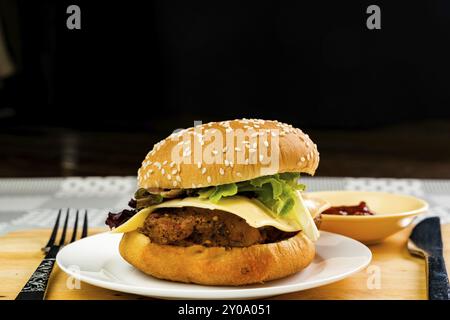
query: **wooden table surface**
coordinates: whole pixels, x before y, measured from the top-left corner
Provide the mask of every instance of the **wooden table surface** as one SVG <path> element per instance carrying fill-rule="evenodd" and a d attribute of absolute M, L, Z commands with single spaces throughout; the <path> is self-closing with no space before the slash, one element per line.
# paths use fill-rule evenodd
<path fill-rule="evenodd" d="M 299 292 L 273 297 L 273 299 L 426 299 L 425 263 L 422 259 L 410 256 L 406 248 L 406 243 L 410 230 L 405 230 L 389 238 L 381 244 L 370 246 L 374 258 L 368 268 L 348 278 L 332 284 Z M 0 299 L 14 299 L 17 294 L 40 262 L 43 257 L 40 249 L 46 242 L 49 236 L 50 230 L 27 230 L 10 233 L 0 238 Z M 103 289 L 82 282 L 79 289 L 69 289 L 74 286 L 69 277 L 56 267 L 50 279 L 47 299 L 148 299 L 143 297 Z M 445 245 L 445 257 L 447 264 L 447 270 L 450 265 L 450 223 L 442 228 Z M 92 230 L 92 234 L 103 231 L 102 229 Z"/>

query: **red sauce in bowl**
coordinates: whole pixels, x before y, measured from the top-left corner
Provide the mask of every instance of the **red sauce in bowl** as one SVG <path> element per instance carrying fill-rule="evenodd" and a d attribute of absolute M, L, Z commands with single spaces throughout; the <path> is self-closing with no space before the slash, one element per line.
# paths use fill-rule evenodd
<path fill-rule="evenodd" d="M 360 205 L 350 206 L 337 206 L 331 207 L 323 212 L 321 213 L 323 214 L 334 215 L 351 216 L 349 215 L 358 216 L 363 216 L 374 215 L 375 213 L 370 210 L 366 203 L 367 202 L 362 201 L 358 204 Z"/>

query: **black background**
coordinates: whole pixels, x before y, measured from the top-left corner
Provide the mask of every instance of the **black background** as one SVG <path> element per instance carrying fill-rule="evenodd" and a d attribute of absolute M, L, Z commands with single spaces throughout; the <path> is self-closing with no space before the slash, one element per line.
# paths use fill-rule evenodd
<path fill-rule="evenodd" d="M 0 91 L 0 176 L 134 175 L 143 157 L 155 142 L 165 137 L 176 128 L 192 126 L 194 120 L 208 121 L 247 117 L 282 120 L 306 130 L 317 144 L 322 155 L 318 175 L 393 177 L 450 178 L 450 17 L 450 2 L 443 0 L 420 1 L 161 1 L 0 0 L 0 15 L 4 22 L 14 16 L 6 14 L 5 3 L 16 3 L 20 32 L 12 42 L 21 50 L 11 50 L 19 72 L 4 81 Z M 67 6 L 75 3 L 81 7 L 81 30 L 67 30 Z M 375 4 L 381 7 L 381 30 L 367 30 L 367 6 Z"/>
<path fill-rule="evenodd" d="M 79 125 L 101 125 L 102 120 L 129 120 L 128 126 L 168 119 L 220 119 L 247 116 L 278 119 L 309 127 L 352 127 L 376 125 L 429 117 L 448 117 L 450 97 L 449 83 L 450 65 L 450 4 L 446 1 L 317 1 L 313 2 L 245 1 L 129 1 L 125 2 L 93 1 L 19 1 L 23 27 L 23 68 L 3 103 L 18 109 L 18 119 L 37 119 Z M 82 30 L 67 30 L 65 8 L 70 4 L 79 4 L 82 12 Z M 366 29 L 366 7 L 371 4 L 380 5 L 382 12 L 382 30 Z"/>

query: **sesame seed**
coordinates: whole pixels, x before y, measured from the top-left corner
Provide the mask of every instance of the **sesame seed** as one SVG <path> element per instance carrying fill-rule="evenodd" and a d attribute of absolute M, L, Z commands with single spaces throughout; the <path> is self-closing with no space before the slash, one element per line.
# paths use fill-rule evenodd
<path fill-rule="evenodd" d="M 225 166 L 228 167 L 229 163 L 229 162 L 226 158 L 224 161 Z"/>
<path fill-rule="evenodd" d="M 173 181 L 173 185 L 174 187 L 177 186 L 178 182 L 177 184 L 177 181 Z"/>
<path fill-rule="evenodd" d="M 257 148 L 257 144 L 255 141 L 252 146 L 255 150 Z"/>
<path fill-rule="evenodd" d="M 167 176 L 168 181 L 169 180 L 171 180 L 171 175 L 169 173 Z"/>
<path fill-rule="evenodd" d="M 206 172 L 206 168 L 203 168 L 201 172 L 203 174 L 207 173 Z"/>
<path fill-rule="evenodd" d="M 198 169 L 202 168 L 201 167 L 201 162 L 198 162 L 197 165 Z"/>
<path fill-rule="evenodd" d="M 175 163 L 173 160 L 170 164 L 171 169 L 175 164 Z"/>
<path fill-rule="evenodd" d="M 235 151 L 237 152 L 241 152 L 243 150 L 239 147 L 235 147 Z"/>
<path fill-rule="evenodd" d="M 163 163 L 163 165 L 166 165 L 168 161 L 166 159 Z"/>
<path fill-rule="evenodd" d="M 251 153 L 256 152 L 256 149 L 252 148 L 250 148 L 249 151 Z"/>
<path fill-rule="evenodd" d="M 179 182 L 181 182 L 181 178 L 178 174 L 176 177 L 176 180 Z"/>
<path fill-rule="evenodd" d="M 212 149 L 212 153 L 215 155 L 219 154 L 218 153 L 218 151 L 214 149 L 213 151 Z"/>
<path fill-rule="evenodd" d="M 207 182 L 210 183 L 211 183 L 211 178 L 209 175 L 207 178 Z"/>
<path fill-rule="evenodd" d="M 264 158 L 264 157 L 261 153 L 259 156 L 259 161 L 262 162 Z"/>
<path fill-rule="evenodd" d="M 303 157 L 302 156 L 300 160 L 302 161 L 300 162 L 305 162 L 305 158 Z"/>
<path fill-rule="evenodd" d="M 238 172 L 235 174 L 239 177 L 241 177 L 241 173 L 239 172 Z"/>
<path fill-rule="evenodd" d="M 225 169 L 221 168 L 220 167 L 219 172 L 221 175 L 224 175 L 224 170 Z"/>
<path fill-rule="evenodd" d="M 264 140 L 264 144 L 267 148 L 269 145 L 269 144 L 267 140 L 265 142 Z"/>
<path fill-rule="evenodd" d="M 177 173 L 179 171 L 177 169 L 173 169 L 171 172 L 173 175 Z"/>
<path fill-rule="evenodd" d="M 161 174 L 164 175 L 165 174 L 165 170 L 164 167 L 161 171 Z"/>
<path fill-rule="evenodd" d="M 153 169 L 151 169 L 148 171 L 151 175 L 153 173 Z"/>

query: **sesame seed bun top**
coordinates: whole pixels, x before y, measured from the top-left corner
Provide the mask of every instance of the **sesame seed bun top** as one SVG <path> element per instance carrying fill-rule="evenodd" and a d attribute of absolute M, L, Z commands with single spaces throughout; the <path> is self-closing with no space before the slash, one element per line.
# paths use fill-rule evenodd
<path fill-rule="evenodd" d="M 316 146 L 307 135 L 299 129 L 277 121 L 252 119 L 239 119 L 230 121 L 212 122 L 175 132 L 165 139 L 157 143 L 147 155 L 138 171 L 138 181 L 139 187 L 148 188 L 197 188 L 218 185 L 247 180 L 266 175 L 287 172 L 299 172 L 314 175 L 319 163 L 319 153 Z"/>

